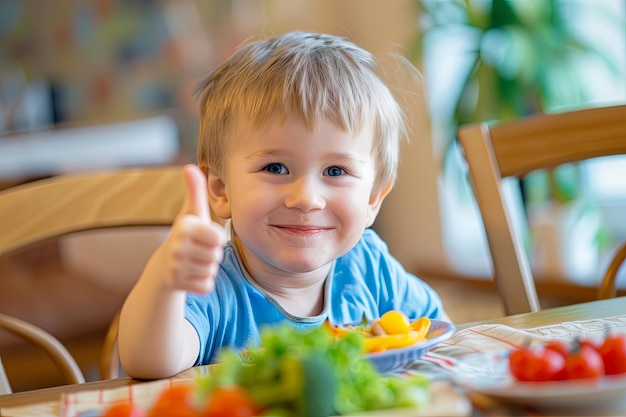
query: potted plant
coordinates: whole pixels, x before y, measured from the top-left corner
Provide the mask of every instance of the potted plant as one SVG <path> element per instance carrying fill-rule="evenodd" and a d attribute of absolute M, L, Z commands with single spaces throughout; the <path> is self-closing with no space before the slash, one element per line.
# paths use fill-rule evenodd
<path fill-rule="evenodd" d="M 410 51 L 413 62 L 422 67 L 430 86 L 445 85 L 439 92 L 432 92 L 429 98 L 433 123 L 439 125 L 440 138 L 443 142 L 444 170 L 459 170 L 459 164 L 450 164 L 450 160 L 459 159 L 455 138 L 457 126 L 468 123 L 511 120 L 539 112 L 551 112 L 588 106 L 594 97 L 593 86 L 587 82 L 583 71 L 592 63 L 611 77 L 620 77 L 620 70 L 613 57 L 588 35 L 575 16 L 579 13 L 587 13 L 586 18 L 602 19 L 603 28 L 623 33 L 624 17 L 612 13 L 599 2 L 486 0 L 422 0 L 417 3 L 420 14 L 420 31 Z M 555 226 L 554 234 L 562 234 L 562 228 L 572 229 L 572 221 L 578 225 L 584 215 L 587 223 L 595 228 L 592 239 L 603 236 L 597 213 L 590 209 L 582 196 L 577 165 L 567 165 L 549 172 L 539 172 L 521 183 L 522 198 L 532 227 L 533 221 L 543 224 L 548 216 Z M 541 246 L 540 237 L 535 233 L 535 246 Z M 549 275 L 560 271 L 548 270 Z"/>

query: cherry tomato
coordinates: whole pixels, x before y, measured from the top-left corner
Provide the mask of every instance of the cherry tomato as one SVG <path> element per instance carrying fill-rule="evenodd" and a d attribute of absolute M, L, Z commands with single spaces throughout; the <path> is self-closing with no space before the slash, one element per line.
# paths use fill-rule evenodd
<path fill-rule="evenodd" d="M 179 384 L 171 386 L 161 393 L 156 402 L 150 409 L 147 417 L 197 417 L 200 416 L 194 406 L 194 385 L 190 383 L 188 384 Z"/>
<path fill-rule="evenodd" d="M 588 346 L 594 349 L 594 350 L 598 350 L 601 344 L 594 340 L 590 338 L 582 338 L 584 339 L 580 339 L 578 342 L 580 346 Z"/>
<path fill-rule="evenodd" d="M 598 349 L 603 361 L 605 374 L 608 375 L 613 375 L 626 373 L 626 335 L 621 335 L 613 334 L 606 337 Z"/>
<path fill-rule="evenodd" d="M 519 381 L 548 381 L 562 379 L 564 375 L 563 370 L 565 366 L 565 359 L 563 355 L 553 350 L 540 347 L 527 347 L 512 352 L 509 357 L 509 367 L 512 375 Z"/>
<path fill-rule="evenodd" d="M 586 345 L 579 346 L 574 346 L 572 351 L 565 359 L 565 366 L 567 375 L 567 379 L 585 379 L 598 378 L 604 374 L 604 366 L 602 358 L 598 351 Z"/>
<path fill-rule="evenodd" d="M 245 389 L 239 386 L 233 386 L 229 387 L 219 387 L 212 391 L 205 412 L 201 415 L 204 417 L 250 417 L 258 415 L 259 410 L 245 390 Z"/>
<path fill-rule="evenodd" d="M 130 402 L 126 402 L 113 405 L 107 409 L 103 417 L 146 417 L 145 413 L 141 409 Z"/>
<path fill-rule="evenodd" d="M 544 348 L 553 350 L 559 353 L 565 357 L 570 353 L 571 349 L 571 345 L 567 341 L 560 339 L 553 339 L 544 344 Z"/>

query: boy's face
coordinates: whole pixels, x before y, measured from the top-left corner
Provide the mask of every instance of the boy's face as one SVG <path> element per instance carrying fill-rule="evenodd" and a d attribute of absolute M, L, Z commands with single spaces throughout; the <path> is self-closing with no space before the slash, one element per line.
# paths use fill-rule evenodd
<path fill-rule="evenodd" d="M 228 154 L 222 175 L 218 176 L 213 172 L 209 173 L 210 203 L 219 217 L 231 219 L 237 236 L 240 240 L 246 264 L 252 274 L 267 273 L 285 275 L 327 271 L 328 264 L 351 249 L 362 235 L 363 230 L 373 222 L 382 201 L 388 189 L 374 193 L 375 165 L 372 155 L 372 133 L 368 128 L 356 135 L 350 135 L 333 123 L 322 123 L 316 131 L 310 131 L 299 117 L 274 118 L 261 130 L 247 130 L 239 145 Z"/>

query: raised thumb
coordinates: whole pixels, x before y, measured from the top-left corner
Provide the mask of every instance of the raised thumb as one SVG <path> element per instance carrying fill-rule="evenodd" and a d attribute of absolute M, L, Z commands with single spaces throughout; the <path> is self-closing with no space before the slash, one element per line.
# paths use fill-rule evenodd
<path fill-rule="evenodd" d="M 195 215 L 205 220 L 210 221 L 210 216 L 208 203 L 207 180 L 204 174 L 198 166 L 189 164 L 184 167 L 183 169 L 186 191 L 186 197 L 183 209 L 182 210 L 182 214 L 188 214 Z"/>

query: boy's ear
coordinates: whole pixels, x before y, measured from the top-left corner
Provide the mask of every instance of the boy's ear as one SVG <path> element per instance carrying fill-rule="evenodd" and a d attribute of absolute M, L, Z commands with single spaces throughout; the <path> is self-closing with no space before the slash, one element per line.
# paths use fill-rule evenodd
<path fill-rule="evenodd" d="M 202 167 L 202 169 L 206 174 L 207 178 L 208 196 L 210 208 L 215 215 L 221 219 L 226 219 L 230 218 L 230 207 L 228 197 L 226 190 L 226 185 L 222 178 L 213 170 L 207 167 Z"/>
<path fill-rule="evenodd" d="M 368 211 L 368 216 L 367 223 L 366 227 L 370 227 L 374 222 L 380 210 L 382 203 L 386 197 L 393 188 L 395 180 L 393 177 L 387 184 L 380 188 L 377 192 L 373 192 L 370 197 Z"/>

